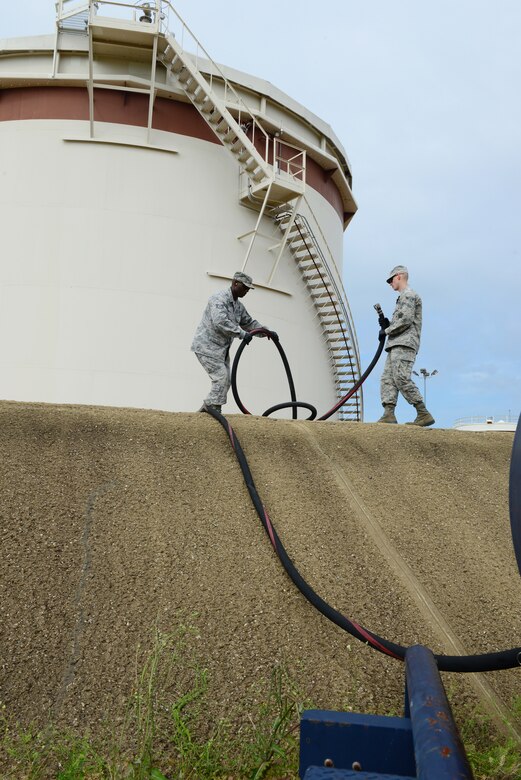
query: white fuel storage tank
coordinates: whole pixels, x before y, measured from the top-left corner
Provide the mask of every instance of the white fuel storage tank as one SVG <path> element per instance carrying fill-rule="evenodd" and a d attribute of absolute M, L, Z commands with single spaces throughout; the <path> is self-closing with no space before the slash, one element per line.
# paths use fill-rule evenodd
<path fill-rule="evenodd" d="M 324 412 L 343 396 L 360 374 L 358 347 L 342 279 L 343 233 L 356 210 L 347 157 L 330 126 L 264 80 L 215 64 L 194 40 L 170 3 L 158 0 L 146 4 L 58 1 L 55 34 L 0 41 L 0 192 L 3 247 L 0 262 L 1 325 L 0 396 L 14 400 L 111 405 L 181 411 L 198 409 L 209 381 L 189 347 L 209 294 L 229 285 L 234 272 L 241 269 L 253 277 L 256 289 L 243 300 L 251 315 L 278 332 L 291 364 L 298 396 Z M 238 376 L 242 399 L 254 414 L 290 397 L 277 352 L 266 340 L 255 340 L 245 351 Z M 361 391 L 342 408 L 341 419 L 361 419 Z M 231 394 L 225 412 L 238 411 Z"/>

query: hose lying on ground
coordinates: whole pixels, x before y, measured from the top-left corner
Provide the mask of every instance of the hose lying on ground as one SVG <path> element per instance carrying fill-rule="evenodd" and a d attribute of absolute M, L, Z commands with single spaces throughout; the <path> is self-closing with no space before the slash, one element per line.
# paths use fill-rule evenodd
<path fill-rule="evenodd" d="M 286 572 L 298 589 L 313 606 L 327 618 L 354 637 L 366 643 L 373 648 L 396 659 L 404 660 L 407 648 L 383 638 L 340 613 L 319 596 L 300 574 L 287 553 L 271 521 L 258 493 L 247 461 L 239 441 L 228 420 L 214 409 L 208 407 L 208 412 L 223 426 L 233 447 L 252 501 L 259 517 L 269 537 L 270 541 Z M 519 667 L 521 663 L 521 646 L 499 652 L 462 656 L 435 655 L 439 671 L 464 672 L 484 672 Z M 510 506 L 514 541 L 518 563 L 521 571 L 521 435 L 519 423 L 512 458 L 510 486 Z M 316 418 L 316 410 L 312 405 L 297 401 L 288 361 L 279 342 L 274 341 L 285 366 L 290 388 L 291 402 L 276 405 L 265 411 L 263 417 L 281 408 L 291 408 L 295 420 L 297 408 L 303 407 L 312 411 L 309 420 Z M 369 367 L 345 397 L 319 419 L 326 420 L 352 396 L 363 383 L 380 357 L 386 337 L 381 331 L 377 351 Z M 250 414 L 241 402 L 237 389 L 237 367 L 245 344 L 241 343 L 234 361 L 232 372 L 232 385 L 235 401 L 243 413 Z"/>

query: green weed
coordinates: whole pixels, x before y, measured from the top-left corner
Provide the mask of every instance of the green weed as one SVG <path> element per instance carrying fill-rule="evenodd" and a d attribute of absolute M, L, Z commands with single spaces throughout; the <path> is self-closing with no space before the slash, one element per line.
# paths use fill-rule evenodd
<path fill-rule="evenodd" d="M 513 738 L 498 734 L 492 726 L 489 718 L 478 708 L 466 712 L 464 717 L 457 720 L 463 743 L 476 780 L 521 780 L 521 752 L 519 742 Z M 521 697 L 517 697 L 512 708 L 513 719 L 519 718 L 521 712 Z"/>
<path fill-rule="evenodd" d="M 298 763 L 298 732 L 301 713 L 304 708 L 303 697 L 285 668 L 278 666 L 273 670 L 267 692 L 263 696 L 255 719 L 251 718 L 249 733 L 244 734 L 244 748 L 241 759 L 242 776 L 251 780 L 259 780 L 271 776 L 281 777 L 295 771 Z"/>
<path fill-rule="evenodd" d="M 264 683 L 257 708 L 246 718 L 239 705 L 235 714 L 209 725 L 206 710 L 208 691 L 208 673 L 187 654 L 186 639 L 190 629 L 182 625 L 172 634 L 154 633 L 151 650 L 142 658 L 142 650 L 138 648 L 134 690 L 129 700 L 121 725 L 117 731 L 92 740 L 55 729 L 51 724 L 44 731 L 31 727 L 25 728 L 11 721 L 4 709 L 0 710 L 0 775 L 3 780 L 236 780 L 261 780 L 265 778 L 297 778 L 299 717 L 302 707 L 298 693 L 288 673 L 281 667 L 275 668 L 270 680 Z"/>

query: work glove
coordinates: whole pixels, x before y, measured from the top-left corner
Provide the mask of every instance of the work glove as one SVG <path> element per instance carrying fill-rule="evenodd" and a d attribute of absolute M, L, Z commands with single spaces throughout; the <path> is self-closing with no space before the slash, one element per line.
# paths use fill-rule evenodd
<path fill-rule="evenodd" d="M 279 342 L 279 338 L 278 334 L 274 331 L 267 331 L 268 335 L 268 338 L 270 338 L 275 342 Z"/>
<path fill-rule="evenodd" d="M 247 332 L 243 338 L 243 340 L 245 344 L 249 344 L 252 340 L 253 337 L 251 333 Z"/>
<path fill-rule="evenodd" d="M 389 327 L 390 323 L 389 319 L 383 315 L 380 315 L 378 319 L 379 324 L 381 329 L 385 329 L 385 328 Z"/>

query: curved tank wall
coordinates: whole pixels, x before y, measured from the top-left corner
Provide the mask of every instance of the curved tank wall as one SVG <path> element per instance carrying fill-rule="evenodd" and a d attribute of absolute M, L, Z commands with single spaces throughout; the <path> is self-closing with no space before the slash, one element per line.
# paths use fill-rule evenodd
<path fill-rule="evenodd" d="M 18 46 L 7 64 L 0 59 L 1 207 L 4 243 L 0 266 L 1 324 L 4 341 L 0 356 L 0 392 L 5 399 L 141 407 L 178 411 L 197 410 L 208 389 L 208 379 L 190 349 L 191 339 L 209 294 L 223 287 L 243 264 L 248 238 L 237 237 L 254 229 L 258 214 L 240 203 L 238 166 L 192 107 L 179 99 L 156 99 L 152 134 L 146 132 L 147 99 L 142 95 L 107 89 L 96 93 L 96 135 L 89 139 L 88 98 L 85 85 L 70 77 L 54 83 L 37 77 L 26 61 L 34 57 L 34 46 Z M 325 411 L 335 403 L 336 393 L 329 352 L 308 289 L 291 251 L 286 248 L 270 285 L 266 284 L 274 263 L 273 240 L 281 235 L 270 219 L 264 219 L 245 270 L 252 275 L 257 286 L 243 301 L 254 317 L 279 333 L 292 366 L 299 397 Z M 345 195 L 319 162 L 311 157 L 305 206 L 329 251 L 337 281 L 341 285 L 342 238 L 346 220 Z M 256 340 L 246 349 L 240 370 L 241 396 L 254 414 L 289 398 L 277 351 L 265 340 Z M 43 40 L 38 65 L 45 73 L 42 57 L 53 53 Z M 238 411 L 230 393 L 226 412 Z M 309 131 L 308 116 L 301 127 Z"/>

